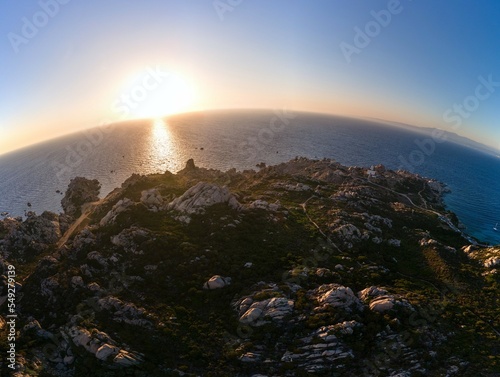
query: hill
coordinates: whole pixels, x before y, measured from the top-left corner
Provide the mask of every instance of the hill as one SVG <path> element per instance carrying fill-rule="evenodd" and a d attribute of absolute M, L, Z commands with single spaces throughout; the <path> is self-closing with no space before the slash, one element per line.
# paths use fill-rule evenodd
<path fill-rule="evenodd" d="M 456 215 L 445 210 L 441 199 L 446 190 L 441 183 L 403 171 L 389 171 L 380 165 L 369 169 L 343 166 L 334 161 L 298 158 L 287 163 L 244 172 L 208 170 L 196 167 L 192 159 L 178 174 L 134 175 L 104 199 L 98 200 L 99 182 L 78 178 L 72 181 L 63 200 L 64 214 L 30 214 L 26 220 L 9 218 L 0 221 L 0 264 L 4 285 L 0 300 L 0 344 L 2 376 L 12 372 L 5 357 L 9 351 L 10 314 L 17 314 L 15 344 L 17 376 L 446 376 L 498 376 L 500 372 L 498 286 L 499 247 L 484 247 L 460 232 Z M 9 277 L 16 284 L 15 301 L 8 294 Z"/>

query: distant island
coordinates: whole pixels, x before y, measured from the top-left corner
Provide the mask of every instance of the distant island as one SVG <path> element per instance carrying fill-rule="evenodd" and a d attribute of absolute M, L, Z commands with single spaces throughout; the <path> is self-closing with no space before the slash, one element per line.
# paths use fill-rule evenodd
<path fill-rule="evenodd" d="M 433 134 L 440 133 L 442 139 L 453 143 L 457 144 L 499 157 L 500 155 L 500 143 L 497 148 L 496 148 L 458 134 L 454 132 L 439 128 L 429 127 L 421 127 L 399 122 L 395 122 L 374 118 L 368 118 L 384 123 L 403 128 L 432 137 Z M 456 127 L 450 127 L 453 130 L 458 128 Z"/>
<path fill-rule="evenodd" d="M 500 321 L 498 300 L 500 260 L 500 248 L 486 246 L 462 233 L 459 219 L 445 208 L 442 198 L 448 189 L 440 182 L 404 171 L 392 171 L 379 164 L 370 168 L 346 167 L 333 160 L 297 158 L 286 163 L 238 172 L 198 168 L 192 159 L 176 174 L 133 175 L 103 199 L 99 198 L 100 182 L 80 177 L 73 179 L 62 198 L 62 214 L 29 212 L 26 219 L 8 217 L 0 221 L 0 346 L 2 375 L 28 376 L 473 376 L 496 377 L 500 369 L 499 341 Z M 15 342 L 8 341 L 14 317 L 16 322 Z M 14 343 L 16 360 L 7 360 Z M 9 288 L 15 286 L 15 301 Z"/>

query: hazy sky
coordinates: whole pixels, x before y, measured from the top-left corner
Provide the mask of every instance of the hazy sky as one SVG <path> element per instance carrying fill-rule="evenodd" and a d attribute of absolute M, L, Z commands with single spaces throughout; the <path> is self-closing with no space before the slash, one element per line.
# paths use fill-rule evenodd
<path fill-rule="evenodd" d="M 138 0 L 5 0 L 0 3 L 0 153 L 107 121 L 138 117 L 152 117 L 179 111 L 216 108 L 284 108 L 381 118 L 421 126 L 432 126 L 448 129 L 495 147 L 500 147 L 500 1 L 452 1 L 258 0 Z"/>

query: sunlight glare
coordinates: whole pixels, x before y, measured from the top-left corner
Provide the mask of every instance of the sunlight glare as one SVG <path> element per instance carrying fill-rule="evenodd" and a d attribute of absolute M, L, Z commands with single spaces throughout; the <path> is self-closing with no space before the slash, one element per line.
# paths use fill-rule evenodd
<path fill-rule="evenodd" d="M 177 75 L 172 75 L 168 78 L 164 80 L 158 88 L 152 91 L 146 100 L 141 105 L 138 109 L 138 116 L 143 117 L 157 117 L 188 111 L 191 109 L 194 102 L 194 95 L 192 87 L 186 80 Z"/>
<path fill-rule="evenodd" d="M 150 162 L 159 171 L 165 171 L 169 165 L 169 161 L 173 155 L 175 155 L 173 148 L 171 137 L 168 127 L 164 120 L 160 119 L 154 119 L 151 125 L 151 135 L 149 144 Z"/>
<path fill-rule="evenodd" d="M 170 145 L 170 135 L 167 129 L 167 125 L 163 119 L 158 118 L 154 120 L 152 130 L 152 136 L 155 143 L 155 147 L 159 149 L 163 149 L 166 153 Z"/>
<path fill-rule="evenodd" d="M 161 70 L 161 74 L 154 74 L 150 68 L 140 75 L 134 75 L 133 78 L 128 80 L 121 98 L 127 97 L 127 101 L 122 100 L 123 104 L 127 108 L 130 118 L 158 118 L 177 113 L 186 112 L 192 110 L 195 100 L 195 92 L 192 83 L 180 75 L 176 73 Z"/>

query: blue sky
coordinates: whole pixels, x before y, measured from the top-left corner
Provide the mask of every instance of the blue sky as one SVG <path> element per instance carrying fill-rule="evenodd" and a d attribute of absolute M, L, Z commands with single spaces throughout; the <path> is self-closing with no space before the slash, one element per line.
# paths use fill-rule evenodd
<path fill-rule="evenodd" d="M 98 125 L 104 121 L 153 116 L 179 111 L 218 108 L 282 108 L 379 118 L 421 126 L 448 129 L 495 147 L 500 147 L 500 82 L 500 24 L 500 1 L 429 1 L 279 0 L 174 1 L 170 0 L 57 0 L 23 1 L 7 0 L 0 3 L 0 153 L 66 133 Z M 117 112 L 118 104 L 152 69 L 160 69 L 171 77 L 154 93 L 148 93 L 137 110 Z M 26 23 L 34 23 L 35 33 Z M 352 53 L 346 58 L 346 45 Z M 358 30 L 366 35 L 360 38 Z"/>

